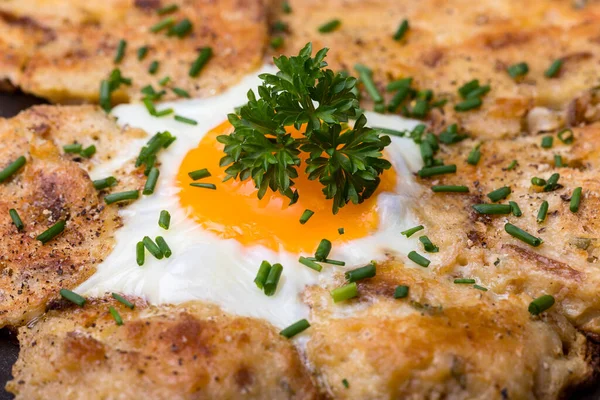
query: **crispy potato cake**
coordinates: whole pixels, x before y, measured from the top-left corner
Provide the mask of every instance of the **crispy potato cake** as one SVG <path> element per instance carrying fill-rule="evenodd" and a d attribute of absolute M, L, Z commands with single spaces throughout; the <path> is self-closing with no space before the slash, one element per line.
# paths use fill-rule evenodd
<path fill-rule="evenodd" d="M 309 375 L 292 344 L 280 335 L 264 321 L 228 315 L 215 306 L 194 302 L 173 306 L 150 307 L 140 300 L 135 300 L 135 309 L 131 310 L 111 298 L 92 299 L 82 308 L 62 302 L 61 309 L 53 310 L 30 326 L 20 329 L 21 354 L 14 370 L 15 379 L 8 385 L 8 390 L 16 394 L 17 399 L 47 399 L 49 393 L 60 393 L 63 399 L 115 398 L 128 399 L 150 398 L 157 399 L 227 399 L 240 398 L 263 399 L 311 399 L 317 397 L 317 393 Z M 109 305 L 115 307 L 125 323 L 118 327 L 108 310 Z"/>
<path fill-rule="evenodd" d="M 241 1 L 233 0 L 208 1 L 202 0 L 165 2 L 158 0 L 112 0 L 103 2 L 38 0 L 3 0 L 0 4 L 0 80 L 5 79 L 24 91 L 57 103 L 98 102 L 101 79 L 106 79 L 114 68 L 119 68 L 124 77 L 131 79 L 131 85 L 124 85 L 112 95 L 113 102 L 125 102 L 138 100 L 143 96 L 140 90 L 147 85 L 159 86 L 158 82 L 165 77 L 170 77 L 163 99 L 173 99 L 179 97 L 170 89 L 175 87 L 185 90 L 193 97 L 201 97 L 214 94 L 237 82 L 242 76 L 259 66 L 262 60 L 267 34 L 265 7 L 262 0 Z M 172 18 L 172 26 L 187 19 L 191 24 L 191 32 L 181 38 L 167 34 L 168 27 L 158 32 L 150 32 L 151 28 L 167 18 Z M 196 78 L 189 76 L 190 67 L 203 47 L 212 47 L 213 56 Z M 120 62 L 114 62 L 120 40 L 126 40 L 124 56 Z M 178 10 L 160 16 L 158 10 L 171 4 L 178 4 Z M 136 53 L 140 47 L 147 47 L 147 54 L 141 61 Z M 153 73 L 148 70 L 153 62 L 158 62 L 158 69 Z"/>
<path fill-rule="evenodd" d="M 86 171 L 92 169 L 95 162 L 106 161 L 126 142 L 146 135 L 142 130 L 117 127 L 114 120 L 96 107 L 90 106 L 68 107 L 36 106 L 10 119 L 0 119 L 0 142 L 5 144 L 0 149 L 1 170 L 20 156 L 26 157 L 26 164 L 13 176 L 0 184 L 0 321 L 0 327 L 8 325 L 18 326 L 43 312 L 48 301 L 57 297 L 59 288 L 74 288 L 95 272 L 95 266 L 109 254 L 113 245 L 113 233 L 121 224 L 115 207 L 106 207 Z M 64 153 L 62 145 L 76 142 L 86 145 L 97 145 L 97 153 L 90 159 Z M 64 232 L 49 243 L 43 244 L 35 238 L 59 221 L 66 221 Z M 16 209 L 25 227 L 20 232 L 9 216 L 9 209 Z M 130 189 L 139 187 L 141 181 L 134 175 L 124 180 Z"/>

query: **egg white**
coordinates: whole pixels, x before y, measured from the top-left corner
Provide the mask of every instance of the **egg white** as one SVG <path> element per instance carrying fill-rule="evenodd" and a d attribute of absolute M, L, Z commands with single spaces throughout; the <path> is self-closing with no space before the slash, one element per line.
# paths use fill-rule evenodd
<path fill-rule="evenodd" d="M 321 274 L 298 263 L 299 255 L 283 251 L 275 252 L 260 245 L 244 246 L 233 239 L 224 239 L 204 230 L 189 217 L 189 212 L 180 206 L 175 178 L 182 160 L 188 151 L 195 148 L 205 134 L 224 121 L 233 108 L 247 102 L 246 93 L 260 84 L 257 74 L 265 72 L 275 72 L 273 67 L 267 65 L 224 93 L 210 98 L 187 100 L 162 104 L 158 109 L 172 107 L 177 114 L 197 120 L 199 125 L 193 126 L 178 122 L 169 117 L 158 118 L 150 116 L 143 105 L 133 104 L 117 106 L 113 111 L 119 124 L 142 128 L 152 135 L 159 131 L 169 130 L 177 139 L 169 148 L 158 154 L 161 164 L 158 185 L 153 195 L 144 196 L 121 210 L 123 225 L 116 233 L 116 246 L 110 255 L 99 265 L 96 273 L 75 291 L 88 296 L 99 296 L 112 291 L 143 297 L 153 304 L 168 303 L 174 304 L 192 300 L 201 300 L 216 303 L 226 311 L 236 314 L 266 319 L 281 329 L 300 319 L 309 317 L 309 309 L 300 299 L 305 287 L 332 279 L 333 273 L 358 267 L 372 260 L 383 260 L 385 251 L 406 255 L 417 246 L 415 238 L 407 239 L 399 233 L 419 223 L 410 209 L 421 191 L 412 174 L 423 166 L 419 150 L 412 140 L 394 137 L 386 152 L 397 173 L 396 193 L 379 193 L 377 200 L 380 223 L 377 231 L 365 237 L 340 245 L 334 245 L 330 258 L 346 261 L 344 268 L 325 264 Z M 270 298 L 257 288 L 253 281 L 262 260 L 281 263 L 284 269 L 276 294 Z M 160 235 L 164 237 L 174 253 L 169 259 L 158 260 L 147 253 L 145 265 L 137 266 L 135 254 L 136 243 L 146 236 L 153 238 Z M 93 179 L 103 178 L 136 157 L 147 138 L 134 142 L 111 162 L 96 166 L 91 173 Z M 401 118 L 367 112 L 368 125 L 401 130 L 413 128 L 419 122 Z M 171 213 L 171 225 L 169 231 L 158 227 L 159 213 L 164 209 Z"/>

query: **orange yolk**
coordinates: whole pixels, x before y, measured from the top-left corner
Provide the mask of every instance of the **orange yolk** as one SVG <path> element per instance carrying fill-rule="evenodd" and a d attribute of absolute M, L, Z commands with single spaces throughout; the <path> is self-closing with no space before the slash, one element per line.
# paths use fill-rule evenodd
<path fill-rule="evenodd" d="M 397 174 L 391 169 L 386 171 L 381 175 L 381 182 L 376 193 L 359 205 L 347 204 L 334 216 L 332 212 L 332 199 L 327 200 L 322 192 L 322 185 L 316 180 L 310 181 L 304 173 L 304 161 L 298 170 L 300 176 L 294 180 L 299 194 L 298 202 L 290 206 L 290 199 L 269 189 L 263 198 L 259 200 L 252 178 L 245 181 L 231 179 L 226 182 L 221 181 L 226 177 L 225 168 L 219 167 L 219 161 L 224 156 L 223 149 L 224 145 L 216 141 L 217 135 L 232 133 L 232 127 L 227 121 L 206 134 L 197 147 L 189 151 L 182 162 L 177 177 L 181 205 L 191 211 L 190 216 L 205 229 L 214 233 L 223 238 L 233 238 L 245 245 L 262 245 L 276 251 L 283 250 L 298 253 L 311 253 L 315 251 L 321 239 L 326 238 L 335 243 L 364 237 L 377 229 L 378 219 L 376 199 L 378 193 L 385 191 L 394 191 Z M 189 186 L 192 181 L 187 172 L 207 168 L 213 175 L 197 182 L 216 183 L 217 189 L 213 190 Z M 300 224 L 299 219 L 306 208 L 316 212 L 305 225 Z M 340 235 L 337 228 L 344 228 L 345 233 Z M 290 130 L 293 135 L 301 133 Z"/>

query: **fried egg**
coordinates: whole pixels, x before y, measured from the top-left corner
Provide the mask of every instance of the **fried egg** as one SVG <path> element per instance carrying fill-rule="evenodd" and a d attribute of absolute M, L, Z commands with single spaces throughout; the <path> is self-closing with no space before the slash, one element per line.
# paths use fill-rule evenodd
<path fill-rule="evenodd" d="M 422 167 L 419 149 L 410 138 L 393 137 L 384 154 L 393 167 L 384 173 L 377 191 L 360 205 L 349 204 L 334 216 L 331 211 L 332 201 L 325 199 L 320 182 L 307 180 L 301 165 L 295 186 L 300 194 L 298 202 L 290 206 L 288 198 L 270 191 L 259 201 L 253 181 L 223 180 L 226 174 L 218 162 L 223 155 L 223 145 L 216 141 L 216 136 L 233 131 L 225 117 L 236 107 L 247 101 L 246 93 L 260 84 L 257 73 L 247 77 L 224 93 L 210 98 L 187 100 L 162 104 L 160 108 L 173 108 L 176 114 L 196 120 L 198 125 L 187 125 L 168 117 L 157 118 L 150 115 L 143 105 L 131 104 L 117 106 L 113 111 L 120 125 L 142 128 L 151 135 L 161 131 L 168 131 L 178 138 L 170 147 L 159 153 L 160 175 L 156 189 L 152 195 L 145 196 L 120 210 L 124 226 L 116 232 L 116 247 L 99 266 L 97 272 L 76 291 L 91 297 L 114 291 L 142 297 L 155 304 L 201 300 L 214 303 L 235 314 L 266 319 L 280 329 L 302 318 L 308 318 L 309 310 L 301 299 L 305 287 L 330 281 L 334 274 L 359 267 L 373 260 L 382 260 L 391 253 L 405 255 L 415 247 L 417 238 L 405 238 L 399 232 L 419 224 L 411 210 L 418 200 L 420 190 L 413 173 Z M 136 264 L 136 244 L 145 236 L 163 236 L 172 251 L 171 257 L 159 260 L 148 254 L 142 267 Z M 283 272 L 276 293 L 267 297 L 253 282 L 262 260 L 283 265 Z M 312 256 L 322 238 L 333 243 L 329 258 L 344 261 L 344 266 L 324 264 L 320 273 L 298 263 L 299 256 Z M 97 166 L 90 172 L 93 179 L 104 178 L 136 157 L 148 137 L 132 145 L 109 163 Z M 366 112 L 368 126 L 401 130 L 414 128 L 419 122 L 398 117 Z M 211 175 L 200 182 L 216 184 L 216 190 L 193 187 L 188 172 L 207 167 Z M 172 220 L 168 231 L 158 226 L 158 221 L 161 210 L 168 210 Z M 316 212 L 306 224 L 300 224 L 299 219 L 306 208 Z M 273 66 L 264 66 L 259 73 L 275 73 Z"/>

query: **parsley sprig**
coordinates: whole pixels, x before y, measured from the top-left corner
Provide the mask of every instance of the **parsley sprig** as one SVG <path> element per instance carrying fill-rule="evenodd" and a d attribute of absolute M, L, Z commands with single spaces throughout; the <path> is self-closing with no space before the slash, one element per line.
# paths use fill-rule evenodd
<path fill-rule="evenodd" d="M 334 214 L 350 201 L 355 204 L 360 203 L 372 195 L 380 182 L 379 174 L 392 165 L 383 158 L 381 151 L 391 142 L 389 136 L 380 136 L 380 131 L 366 127 L 366 117 L 359 112 L 358 100 L 354 90 L 357 80 L 350 76 L 327 69 L 325 59 L 328 49 L 321 49 L 312 58 L 312 46 L 309 42 L 300 52 L 298 56 L 274 58 L 274 63 L 279 70 L 276 74 L 263 74 L 259 76 L 263 82 L 258 88 L 258 99 L 252 89 L 248 93 L 248 103 L 242 106 L 237 114 L 229 114 L 228 119 L 235 129 L 231 134 L 218 136 L 217 140 L 225 145 L 224 150 L 226 154 L 220 161 L 220 166 L 228 166 L 226 179 L 253 180 L 258 190 L 258 198 L 262 198 L 269 188 L 290 198 L 292 204 L 298 199 L 299 193 L 294 188 L 294 179 L 298 177 L 298 168 L 302 165 L 301 153 L 306 153 L 305 170 L 310 180 L 318 180 L 323 186 L 322 190 L 327 199 L 333 199 L 332 210 Z M 300 138 L 295 138 L 284 129 L 292 125 L 304 135 Z M 345 129 L 341 124 L 358 116 L 353 129 Z"/>

